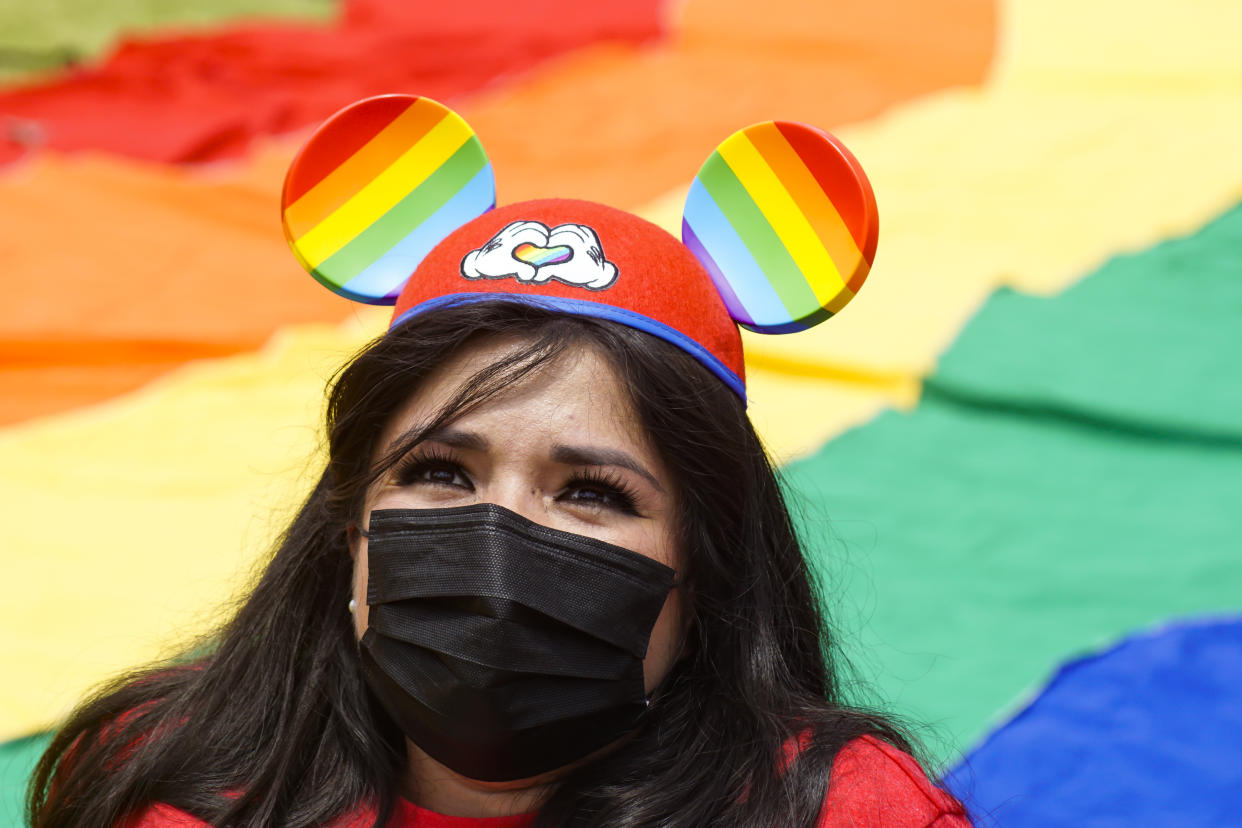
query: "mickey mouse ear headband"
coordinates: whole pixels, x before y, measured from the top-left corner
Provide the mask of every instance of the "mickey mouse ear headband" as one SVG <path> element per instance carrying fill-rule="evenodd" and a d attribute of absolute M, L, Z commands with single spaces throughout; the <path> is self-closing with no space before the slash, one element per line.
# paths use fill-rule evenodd
<path fill-rule="evenodd" d="M 744 398 L 742 347 L 737 324 L 760 333 L 785 333 L 808 329 L 840 311 L 863 285 L 875 253 L 879 220 L 872 189 L 858 161 L 835 137 L 815 127 L 773 120 L 748 127 L 727 138 L 703 164 L 692 184 L 683 214 L 681 243 L 659 227 L 631 214 L 591 202 L 563 199 L 522 202 L 496 209 L 493 170 L 475 134 L 460 116 L 431 99 L 390 94 L 354 103 L 327 120 L 302 149 L 289 168 L 282 195 L 283 228 L 296 258 L 322 285 L 356 302 L 396 305 L 390 328 L 442 305 L 492 298 L 526 301 L 566 313 L 613 320 L 665 339 L 690 353 Z"/>

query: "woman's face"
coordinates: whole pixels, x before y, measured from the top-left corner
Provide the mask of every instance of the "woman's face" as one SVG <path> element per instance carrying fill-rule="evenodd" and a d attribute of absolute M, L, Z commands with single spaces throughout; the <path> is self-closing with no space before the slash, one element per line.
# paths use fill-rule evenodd
<path fill-rule="evenodd" d="M 654 559 L 680 572 L 683 562 L 676 545 L 676 515 L 672 480 L 643 432 L 610 366 L 591 349 L 582 347 L 425 438 L 369 489 L 362 522 L 369 525 L 371 509 L 438 508 L 493 502 L 542 525 L 611 543 Z M 381 434 L 373 461 L 377 461 L 411 434 L 420 431 L 457 392 L 462 383 L 521 344 L 512 342 L 487 342 L 467 348 L 437 371 L 396 413 Z M 667 598 L 653 630 L 643 669 L 648 693 L 665 677 L 679 654 L 683 628 L 681 594 L 675 587 Z M 367 627 L 367 540 L 352 532 L 351 548 L 355 558 L 353 596 L 356 603 L 355 630 L 359 639 Z"/>

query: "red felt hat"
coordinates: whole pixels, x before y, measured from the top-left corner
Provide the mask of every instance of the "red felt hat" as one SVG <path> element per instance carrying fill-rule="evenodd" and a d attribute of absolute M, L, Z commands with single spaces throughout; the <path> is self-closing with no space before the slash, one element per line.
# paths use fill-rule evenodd
<path fill-rule="evenodd" d="M 600 204 L 569 199 L 548 199 L 512 204 L 486 213 L 447 236 L 418 266 L 398 297 L 392 322 L 393 327 L 422 312 L 456 301 L 494 297 L 519 298 L 564 312 L 619 322 L 655 335 L 690 352 L 739 394 L 744 396 L 744 367 L 740 334 L 705 268 L 681 242 L 658 226 L 632 214 Z"/>
<path fill-rule="evenodd" d="M 536 303 L 562 312 L 617 321 L 663 339 L 690 353 L 744 399 L 744 364 L 738 324 L 765 334 L 803 330 L 834 315 L 855 295 L 869 272 L 876 245 L 878 223 L 873 192 L 856 159 L 832 135 L 807 125 L 769 121 L 748 127 L 723 141 L 692 181 L 684 212 L 681 242 L 645 219 L 604 205 L 565 199 L 529 201 L 496 209 L 492 168 L 473 130 L 456 114 L 430 99 L 391 94 L 361 101 L 332 116 L 314 135 L 291 164 L 282 195 L 282 224 L 296 258 L 323 285 L 357 302 L 396 304 L 392 327 L 444 304 L 499 296 Z"/>

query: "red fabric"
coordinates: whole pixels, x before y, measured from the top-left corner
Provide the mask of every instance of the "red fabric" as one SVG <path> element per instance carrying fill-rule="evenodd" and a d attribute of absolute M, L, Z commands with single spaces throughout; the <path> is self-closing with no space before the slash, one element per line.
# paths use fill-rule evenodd
<path fill-rule="evenodd" d="M 848 744 L 836 758 L 827 797 L 818 828 L 970 828 L 971 824 L 960 804 L 952 797 L 932 784 L 911 756 L 873 737 L 863 737 Z M 431 812 L 399 799 L 396 811 L 387 828 L 524 828 L 533 822 L 535 814 L 488 818 L 451 817 Z M 124 828 L 208 828 L 206 824 L 166 805 L 155 805 Z M 364 811 L 335 824 L 332 828 L 368 828 L 371 818 Z"/>
<path fill-rule="evenodd" d="M 503 817 L 479 818 L 456 817 L 439 814 L 420 808 L 405 800 L 399 800 L 396 814 L 390 822 L 388 828 L 524 828 L 534 822 L 535 814 L 526 814 Z"/>
<path fill-rule="evenodd" d="M 835 759 L 827 797 L 818 828 L 952 828 L 970 828 L 971 824 L 960 802 L 930 782 L 917 762 L 909 755 L 876 738 L 868 736 L 853 741 L 842 750 Z"/>
<path fill-rule="evenodd" d="M 660 227 L 624 211 L 586 201 L 551 199 L 510 204 L 480 216 L 448 236 L 423 260 L 399 296 L 393 319 L 429 300 L 449 294 L 498 294 L 556 298 L 608 305 L 635 313 L 678 331 L 704 347 L 740 379 L 744 380 L 741 337 L 707 271 L 681 242 Z M 520 221 L 538 221 L 550 228 L 566 224 L 587 225 L 598 235 L 604 258 L 616 266 L 616 277 L 610 286 L 595 290 L 554 280 L 538 283 L 520 283 L 514 278 L 466 278 L 462 273 L 463 257 L 487 244 L 508 224 Z"/>
<path fill-rule="evenodd" d="M 535 814 L 483 818 L 455 817 L 436 813 L 419 807 L 401 798 L 397 803 L 394 813 L 386 828 L 525 828 L 533 822 Z M 210 828 L 208 824 L 191 816 L 180 810 L 164 804 L 158 804 L 149 808 L 139 816 L 125 824 L 122 828 Z M 333 823 L 329 828 L 370 828 L 374 816 L 373 812 L 365 810 Z"/>
<path fill-rule="evenodd" d="M 573 49 L 599 41 L 643 42 L 660 34 L 660 0 L 629 0 L 625 3 L 583 3 L 578 0 L 456 0 L 446 3 L 409 3 L 402 0 L 345 0 L 342 19 L 332 28 L 306 24 L 245 25 L 206 35 L 171 36 L 125 42 L 101 65 L 69 72 L 46 82 L 0 93 L 0 164 L 12 161 L 38 145 L 67 151 L 93 149 L 162 162 L 196 162 L 240 155 L 255 136 L 286 132 L 316 123 L 351 101 L 377 93 L 408 91 L 444 100 L 478 89 L 496 79 Z"/>

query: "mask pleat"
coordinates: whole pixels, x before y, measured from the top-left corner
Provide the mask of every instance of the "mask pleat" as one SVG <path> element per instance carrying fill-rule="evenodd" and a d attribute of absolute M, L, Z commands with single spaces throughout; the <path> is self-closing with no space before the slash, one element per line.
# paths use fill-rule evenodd
<path fill-rule="evenodd" d="M 440 652 L 485 666 L 508 671 L 603 679 L 619 678 L 626 673 L 632 660 L 625 650 L 611 646 L 601 647 L 596 639 L 513 602 L 487 598 L 470 599 L 431 599 L 375 606 L 370 611 L 370 627 L 383 636 Z"/>
<path fill-rule="evenodd" d="M 618 679 L 594 679 L 515 675 L 488 669 L 426 649 L 399 645 L 378 635 L 364 643 L 378 666 L 403 688 L 418 690 L 411 693 L 424 705 L 443 716 L 457 719 L 461 728 L 469 732 L 476 723 L 494 722 L 512 730 L 525 730 L 560 718 L 583 716 L 643 698 L 641 665 Z"/>

